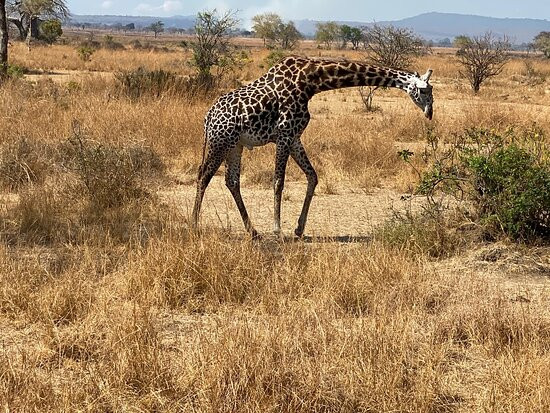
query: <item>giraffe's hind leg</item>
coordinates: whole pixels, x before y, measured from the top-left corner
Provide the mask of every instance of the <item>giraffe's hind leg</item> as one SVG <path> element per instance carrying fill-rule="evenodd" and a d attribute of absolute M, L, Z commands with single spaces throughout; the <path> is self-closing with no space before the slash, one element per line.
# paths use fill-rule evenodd
<path fill-rule="evenodd" d="M 290 152 L 289 144 L 285 141 L 277 142 L 276 153 L 274 179 L 273 183 L 274 189 L 274 234 L 280 234 L 281 208 L 282 194 L 284 187 L 286 166 Z"/>
<path fill-rule="evenodd" d="M 243 146 L 239 144 L 228 152 L 226 159 L 226 172 L 225 177 L 226 185 L 234 199 L 239 211 L 246 229 L 252 236 L 254 238 L 258 238 L 258 233 L 253 227 L 248 215 L 240 190 L 240 181 L 241 159 Z"/>
<path fill-rule="evenodd" d="M 198 224 L 201 206 L 205 191 L 212 178 L 225 158 L 227 151 L 223 149 L 215 149 L 209 146 L 208 146 L 205 159 L 203 163 L 199 169 L 197 183 L 197 188 L 194 206 L 192 216 L 192 225 L 194 229 L 198 229 Z"/>
<path fill-rule="evenodd" d="M 301 237 L 303 234 L 305 227 L 308 213 L 312 198 L 314 194 L 315 187 L 317 186 L 318 180 L 315 170 L 311 164 L 303 147 L 300 141 L 296 141 L 293 145 L 290 152 L 292 157 L 306 175 L 308 184 L 302 210 L 298 221 L 298 225 L 295 231 L 296 236 Z"/>

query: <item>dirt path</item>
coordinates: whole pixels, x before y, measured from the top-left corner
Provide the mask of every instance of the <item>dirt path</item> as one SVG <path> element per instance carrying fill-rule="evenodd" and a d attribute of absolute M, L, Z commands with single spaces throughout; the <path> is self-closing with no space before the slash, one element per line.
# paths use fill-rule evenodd
<path fill-rule="evenodd" d="M 393 211 L 404 211 L 410 203 L 401 199 L 402 194 L 386 189 L 377 189 L 368 194 L 358 189 L 349 188 L 336 194 L 324 194 L 317 191 L 311 206 L 305 234 L 316 237 L 354 238 L 371 237 L 374 227 L 381 224 L 392 216 Z M 239 233 L 244 232 L 242 221 L 231 195 L 225 186 L 223 177 L 215 176 L 207 189 L 203 205 L 201 223 L 205 225 L 226 228 Z M 252 221 L 259 232 L 268 235 L 272 233 L 273 219 L 273 191 L 243 184 L 241 191 Z M 306 182 L 286 182 L 283 194 L 281 227 L 284 235 L 292 236 L 300 214 L 306 189 Z M 182 185 L 161 193 L 164 199 L 182 208 L 185 212 L 191 214 L 196 188 L 192 185 Z M 415 202 L 414 207 L 418 207 L 419 202 Z"/>
<path fill-rule="evenodd" d="M 503 286 L 510 299 L 536 301 L 548 299 L 550 291 L 550 247 L 533 248 L 505 243 L 492 243 L 478 246 L 448 259 L 433 262 L 429 265 L 441 273 L 451 276 L 472 275 L 476 278 L 493 280 Z M 420 209 L 421 200 L 409 201 L 401 199 L 402 195 L 390 189 L 378 189 L 370 193 L 351 188 L 332 195 L 317 192 L 312 202 L 306 230 L 307 239 L 316 242 L 369 242 L 375 228 L 391 218 L 396 211 L 404 212 L 407 208 Z M 228 229 L 235 233 L 244 234 L 244 228 L 239 214 L 222 176 L 215 176 L 206 192 L 202 210 L 201 225 Z M 256 229 L 265 237 L 272 238 L 273 204 L 273 190 L 246 185 L 242 187 L 243 198 Z M 306 188 L 305 182 L 287 182 L 284 191 L 282 209 L 282 229 L 284 237 L 292 237 L 300 212 Z M 194 185 L 180 185 L 160 193 L 166 202 L 181 209 L 189 216 L 193 206 L 195 191 Z"/>
<path fill-rule="evenodd" d="M 72 81 L 79 81 L 83 78 L 90 77 L 97 77 L 106 79 L 110 79 L 114 76 L 113 72 L 88 71 L 74 70 L 69 70 L 55 69 L 57 70 L 46 71 L 38 73 L 34 73 L 26 74 L 24 77 L 26 80 L 35 82 L 41 80 L 50 79 L 57 83 L 66 83 Z"/>

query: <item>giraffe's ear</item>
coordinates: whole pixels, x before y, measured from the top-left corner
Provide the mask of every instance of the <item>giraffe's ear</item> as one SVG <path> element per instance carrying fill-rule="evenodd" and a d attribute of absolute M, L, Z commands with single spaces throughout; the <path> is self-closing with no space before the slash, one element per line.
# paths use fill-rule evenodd
<path fill-rule="evenodd" d="M 433 72 L 433 70 L 432 69 L 428 69 L 428 70 L 421 78 L 422 81 L 428 82 Z"/>

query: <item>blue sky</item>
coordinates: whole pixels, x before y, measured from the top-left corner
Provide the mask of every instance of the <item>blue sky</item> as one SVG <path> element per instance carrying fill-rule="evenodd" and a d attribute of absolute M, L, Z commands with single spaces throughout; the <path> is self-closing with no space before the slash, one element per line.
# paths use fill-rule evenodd
<path fill-rule="evenodd" d="M 524 17 L 550 19 L 550 1 L 546 0 L 441 0 L 437 2 L 424 0 L 288 0 L 266 0 L 262 1 L 242 0 L 67 0 L 72 13 L 78 14 L 152 15 L 157 16 L 192 15 L 201 10 L 215 8 L 219 10 L 236 9 L 240 10 L 240 17 L 245 20 L 258 13 L 269 11 L 277 12 L 287 19 L 344 20 L 361 21 L 376 21 L 400 19 L 431 11 L 464 13 L 498 17 Z"/>

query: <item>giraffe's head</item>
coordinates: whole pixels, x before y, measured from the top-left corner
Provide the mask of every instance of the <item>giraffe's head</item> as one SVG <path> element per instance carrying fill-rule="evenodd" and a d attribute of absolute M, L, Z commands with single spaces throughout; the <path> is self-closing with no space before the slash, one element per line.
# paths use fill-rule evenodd
<path fill-rule="evenodd" d="M 429 80 L 433 71 L 430 68 L 424 75 L 420 76 L 416 73 L 412 77 L 406 89 L 407 92 L 413 101 L 424 113 L 427 118 L 431 120 L 433 115 L 433 106 L 432 85 L 429 84 Z"/>

